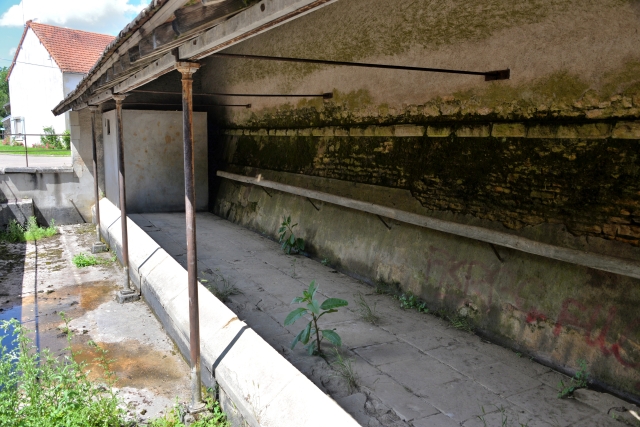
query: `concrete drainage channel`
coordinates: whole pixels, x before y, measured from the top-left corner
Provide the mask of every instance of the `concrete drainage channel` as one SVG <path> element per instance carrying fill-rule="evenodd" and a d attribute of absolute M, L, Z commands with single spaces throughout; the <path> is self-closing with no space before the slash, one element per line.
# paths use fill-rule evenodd
<path fill-rule="evenodd" d="M 354 426 L 360 425 L 333 400 L 322 392 L 307 378 L 242 321 L 226 306 L 199 284 L 203 382 L 209 387 L 219 386 L 221 405 L 234 425 L 287 427 Z M 184 356 L 189 357 L 189 332 L 187 278 L 187 271 L 137 225 L 129 219 L 127 223 L 129 234 L 130 277 Z M 121 245 L 120 212 L 108 199 L 102 199 L 100 203 L 101 231 L 109 246 L 121 257 Z"/>

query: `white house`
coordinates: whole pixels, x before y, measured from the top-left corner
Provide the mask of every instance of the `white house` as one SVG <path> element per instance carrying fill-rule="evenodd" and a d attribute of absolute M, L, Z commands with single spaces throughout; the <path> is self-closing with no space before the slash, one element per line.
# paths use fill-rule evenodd
<path fill-rule="evenodd" d="M 68 114 L 55 117 L 51 110 L 60 100 L 75 89 L 77 85 L 89 71 L 114 37 L 106 35 L 41 24 L 28 20 L 8 74 L 11 108 L 11 133 L 15 135 L 15 139 L 22 142 L 24 134 L 42 134 L 45 127 L 53 127 L 58 134 L 70 129 Z M 39 138 L 35 136 L 27 137 L 27 146 L 39 142 Z"/>

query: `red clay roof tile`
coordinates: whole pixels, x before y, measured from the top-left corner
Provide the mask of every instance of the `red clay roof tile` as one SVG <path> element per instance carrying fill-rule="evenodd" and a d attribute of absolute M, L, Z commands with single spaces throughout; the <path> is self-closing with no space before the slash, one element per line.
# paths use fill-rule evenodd
<path fill-rule="evenodd" d="M 32 22 L 27 23 L 41 41 L 44 46 L 63 72 L 67 72 L 88 73 L 108 45 L 113 41 L 115 37 L 108 35 L 94 33 Z"/>

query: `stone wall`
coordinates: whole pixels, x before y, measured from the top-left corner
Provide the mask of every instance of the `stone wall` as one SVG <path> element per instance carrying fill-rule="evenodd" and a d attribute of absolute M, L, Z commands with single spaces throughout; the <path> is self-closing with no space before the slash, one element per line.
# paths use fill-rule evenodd
<path fill-rule="evenodd" d="M 310 65 L 210 57 L 200 72 L 203 92 L 270 94 L 333 93 L 333 99 L 224 97 L 227 104 L 252 102 L 252 109 L 218 108 L 209 115 L 224 131 L 212 138 L 224 154 L 210 161 L 226 170 L 249 175 L 260 174 L 286 183 L 369 201 L 430 216 L 486 227 L 570 248 L 640 260 L 640 19 L 640 3 L 634 0 L 576 1 L 537 0 L 532 2 L 428 0 L 402 3 L 386 0 L 340 1 L 233 47 L 229 52 L 486 71 L 510 68 L 511 80 L 486 82 L 482 77 Z M 522 349 L 557 367 L 576 367 L 578 358 L 587 358 L 595 379 L 625 392 L 640 396 L 640 330 L 636 307 L 640 304 L 640 281 L 499 248 L 502 262 L 488 244 L 393 224 L 388 228 L 376 216 L 324 206 L 318 211 L 305 199 L 221 181 L 213 209 L 219 215 L 273 236 L 283 214 L 294 216 L 313 256 L 327 257 L 339 268 L 367 281 L 395 283 L 425 299 L 432 306 L 468 314 L 483 332 L 512 347 Z"/>

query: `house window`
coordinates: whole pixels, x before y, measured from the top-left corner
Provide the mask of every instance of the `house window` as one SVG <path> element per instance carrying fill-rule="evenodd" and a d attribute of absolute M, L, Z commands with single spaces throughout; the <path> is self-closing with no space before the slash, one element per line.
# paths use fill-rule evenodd
<path fill-rule="evenodd" d="M 20 141 L 24 139 L 25 128 L 24 125 L 24 117 L 16 117 L 11 119 L 11 131 L 13 139 Z"/>

